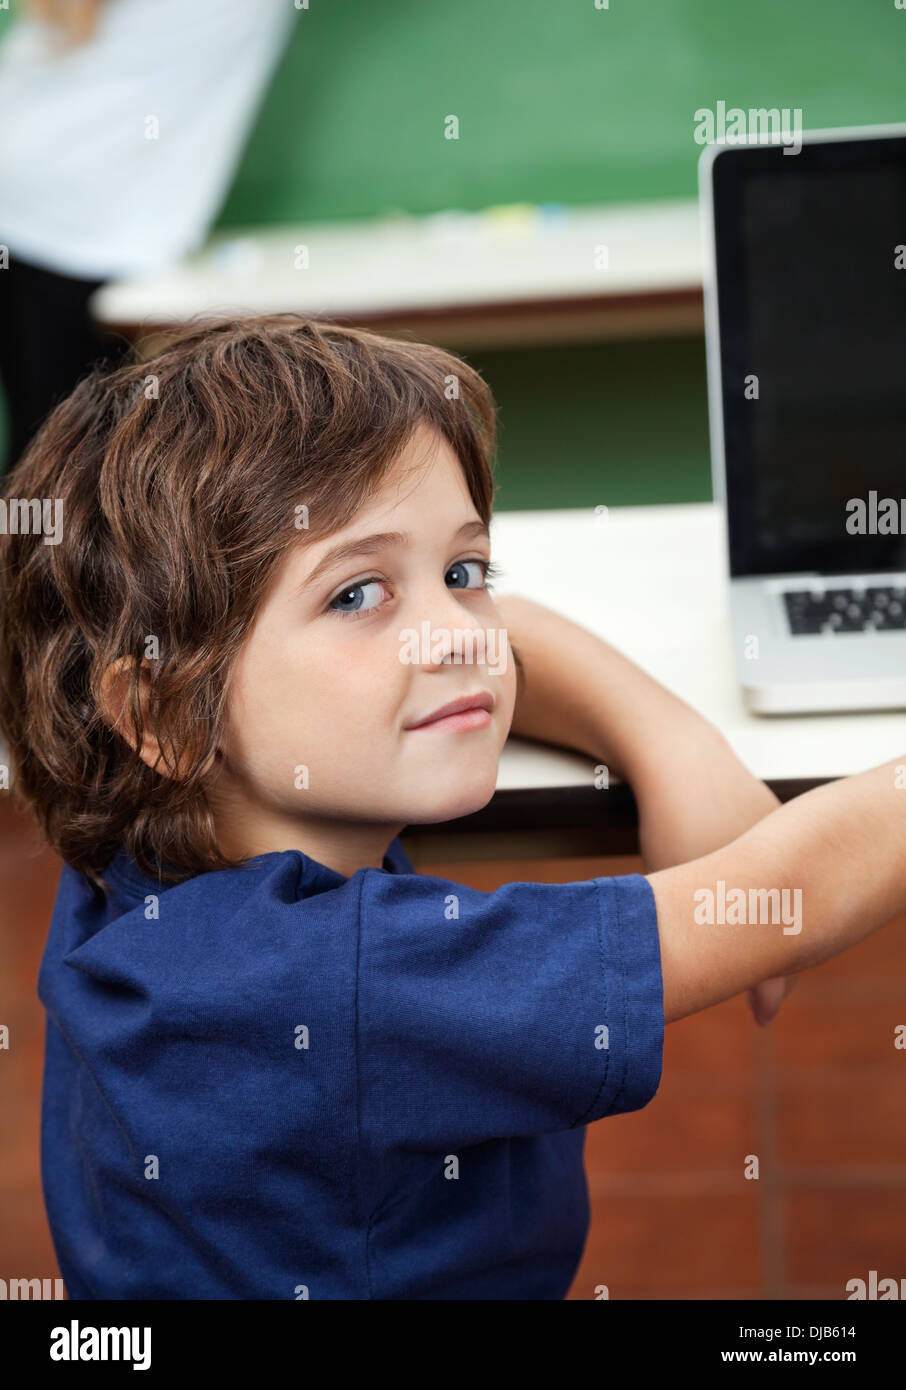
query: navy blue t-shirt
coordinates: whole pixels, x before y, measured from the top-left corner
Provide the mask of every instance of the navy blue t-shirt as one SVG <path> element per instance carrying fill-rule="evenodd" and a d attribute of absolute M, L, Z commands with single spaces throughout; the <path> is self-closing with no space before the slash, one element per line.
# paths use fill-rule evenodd
<path fill-rule="evenodd" d="M 112 893 L 97 907 L 85 876 L 64 864 L 37 986 L 47 1017 L 42 1124 L 42 1181 L 50 1226 L 66 1289 L 73 1299 L 561 1299 L 572 1282 L 587 1235 L 589 1207 L 582 1159 L 586 1124 L 645 1106 L 659 1088 L 664 1030 L 660 949 L 653 892 L 640 874 L 554 884 L 514 882 L 488 893 L 415 871 L 395 839 L 381 869 L 362 868 L 348 879 L 295 850 L 261 854 L 237 869 L 204 873 L 172 887 L 147 878 L 121 850 L 105 874 Z"/>

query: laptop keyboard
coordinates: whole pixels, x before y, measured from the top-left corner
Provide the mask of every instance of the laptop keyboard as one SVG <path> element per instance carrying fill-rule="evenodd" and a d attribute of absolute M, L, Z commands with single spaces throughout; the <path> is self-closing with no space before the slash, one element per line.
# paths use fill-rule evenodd
<path fill-rule="evenodd" d="M 863 589 L 832 588 L 818 594 L 802 589 L 783 592 L 783 598 L 792 635 L 889 631 L 906 631 L 906 588 L 888 586 Z"/>

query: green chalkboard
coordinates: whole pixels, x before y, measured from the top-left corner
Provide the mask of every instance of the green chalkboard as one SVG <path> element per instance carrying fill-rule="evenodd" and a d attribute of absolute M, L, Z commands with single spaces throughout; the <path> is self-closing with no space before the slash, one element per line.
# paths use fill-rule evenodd
<path fill-rule="evenodd" d="M 616 0 L 605 10 L 591 0 L 308 0 L 263 104 L 219 220 L 220 226 L 370 216 L 399 208 L 414 213 L 516 202 L 588 203 L 696 195 L 695 111 L 725 101 L 727 106 L 801 108 L 805 127 L 906 121 L 906 13 L 889 0 Z M 698 500 L 710 497 L 703 343 L 693 340 L 606 344 L 470 354 L 495 390 L 502 415 L 499 505 L 503 508 Z M 459 117 L 459 140 L 443 138 L 448 115 Z M 0 9 L 0 37 L 10 21 Z"/>
<path fill-rule="evenodd" d="M 801 108 L 805 127 L 892 122 L 906 119 L 906 13 L 891 0 L 609 0 L 526 0 L 312 0 L 296 12 L 294 30 L 255 125 L 219 220 L 221 225 L 369 216 L 400 208 L 417 214 L 455 206 L 468 209 L 509 202 L 581 203 L 694 195 L 698 146 L 693 137 L 695 111 L 723 100 L 728 106 Z M 444 138 L 449 115 L 459 120 L 459 139 Z M 0 37 L 12 22 L 10 11 L 0 10 Z"/>
<path fill-rule="evenodd" d="M 724 100 L 728 106 L 801 108 L 804 127 L 894 122 L 906 119 L 906 13 L 887 0 L 611 0 L 609 10 L 582 0 L 309 0 L 278 71 L 220 221 L 231 225 L 269 220 L 360 217 L 400 208 L 415 213 L 525 201 L 572 203 L 694 196 L 698 146 L 693 137 L 695 110 Z M 443 137 L 448 115 L 459 119 L 459 140 Z"/>

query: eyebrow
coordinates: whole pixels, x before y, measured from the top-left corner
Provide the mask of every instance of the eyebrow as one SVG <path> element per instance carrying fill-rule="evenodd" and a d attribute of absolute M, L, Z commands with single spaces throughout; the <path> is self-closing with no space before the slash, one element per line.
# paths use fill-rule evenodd
<path fill-rule="evenodd" d="M 297 595 L 312 588 L 326 572 L 345 562 L 371 555 L 379 550 L 406 545 L 411 541 L 408 533 L 395 531 L 375 534 L 337 546 L 327 553 L 297 587 L 293 593 Z M 453 540 L 464 539 L 481 536 L 490 539 L 489 528 L 485 522 L 477 520 L 464 523 L 454 535 Z"/>

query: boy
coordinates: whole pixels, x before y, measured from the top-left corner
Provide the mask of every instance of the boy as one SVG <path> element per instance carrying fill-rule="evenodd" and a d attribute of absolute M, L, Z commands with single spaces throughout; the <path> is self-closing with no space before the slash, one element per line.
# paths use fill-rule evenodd
<path fill-rule="evenodd" d="M 906 839 L 895 763 L 779 807 L 704 720 L 589 633 L 525 599 L 494 601 L 488 588 L 494 405 L 480 376 L 440 349 L 282 315 L 193 326 L 167 341 L 152 360 L 90 375 L 54 412 L 4 489 L 8 498 L 61 498 L 64 534 L 58 546 L 22 533 L 3 536 L 0 605 L 0 724 L 11 750 L 15 787 L 65 861 L 38 987 L 47 1015 L 41 1170 L 51 1230 L 70 1298 L 561 1299 L 579 1263 L 589 1216 L 581 1152 L 587 1123 L 646 1105 L 659 1087 L 664 1024 L 776 977 L 782 981 L 878 928 L 906 907 Z M 397 838 L 406 825 L 450 820 L 484 806 L 495 790 L 499 754 L 510 731 L 571 744 L 625 775 L 637 795 L 646 873 L 563 884 L 510 883 L 490 895 L 413 871 Z M 758 902 L 802 890 L 802 929 L 791 933 L 777 916 L 741 927 L 708 923 L 700 901 L 722 882 Z M 506 626 L 525 670 L 473 656 Z M 765 1018 L 780 1001 L 754 996 Z M 411 648 L 426 622 L 431 644 Z"/>

